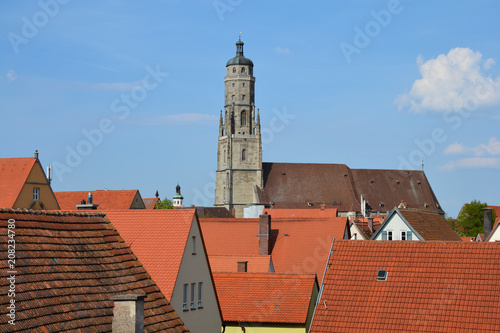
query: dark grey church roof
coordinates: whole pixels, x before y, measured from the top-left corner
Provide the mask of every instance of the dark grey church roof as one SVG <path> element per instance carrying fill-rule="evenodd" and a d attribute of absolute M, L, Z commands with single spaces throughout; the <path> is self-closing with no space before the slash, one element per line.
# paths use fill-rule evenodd
<path fill-rule="evenodd" d="M 344 164 L 314 164 L 292 163 L 263 163 L 263 172 L 264 188 L 258 191 L 260 202 L 266 204 L 273 202 L 276 208 L 317 208 L 323 203 L 329 208 L 338 208 L 339 212 L 360 211 L 360 202 L 361 194 L 367 202 L 369 211 L 384 213 L 391 210 L 402 202 L 408 208 L 421 209 L 442 214 L 444 213 L 423 171 L 413 170 L 352 169 Z"/>

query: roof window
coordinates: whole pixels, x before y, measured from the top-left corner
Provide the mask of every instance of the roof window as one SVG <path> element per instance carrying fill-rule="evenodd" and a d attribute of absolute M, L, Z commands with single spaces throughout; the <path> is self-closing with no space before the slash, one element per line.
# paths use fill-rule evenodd
<path fill-rule="evenodd" d="M 377 276 L 377 281 L 386 281 L 387 279 L 388 272 L 385 270 L 379 270 Z"/>

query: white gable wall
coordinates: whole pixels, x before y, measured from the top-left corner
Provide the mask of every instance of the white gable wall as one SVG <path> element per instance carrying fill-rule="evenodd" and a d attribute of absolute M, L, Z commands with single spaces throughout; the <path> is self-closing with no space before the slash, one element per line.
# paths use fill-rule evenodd
<path fill-rule="evenodd" d="M 373 240 L 383 240 L 384 231 L 392 231 L 392 240 L 401 240 L 401 232 L 412 231 L 408 225 L 404 221 L 400 215 L 396 213 L 396 214 L 391 215 L 387 222 L 383 224 L 380 228 L 380 233 L 377 229 L 377 235 Z M 423 240 L 419 236 L 412 232 L 411 240 Z"/>

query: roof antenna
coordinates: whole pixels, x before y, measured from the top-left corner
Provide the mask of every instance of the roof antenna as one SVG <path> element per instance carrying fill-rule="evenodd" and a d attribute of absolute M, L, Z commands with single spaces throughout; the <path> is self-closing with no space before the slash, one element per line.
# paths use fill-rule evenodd
<path fill-rule="evenodd" d="M 422 171 L 424 171 L 424 158 L 422 158 Z"/>

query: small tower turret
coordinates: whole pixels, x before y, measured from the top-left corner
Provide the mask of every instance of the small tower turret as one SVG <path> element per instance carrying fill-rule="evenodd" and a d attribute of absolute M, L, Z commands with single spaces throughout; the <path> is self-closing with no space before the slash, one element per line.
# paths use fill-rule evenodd
<path fill-rule="evenodd" d="M 176 187 L 176 193 L 173 198 L 173 207 L 183 207 L 183 196 L 181 195 L 179 183 L 178 183 Z"/>

